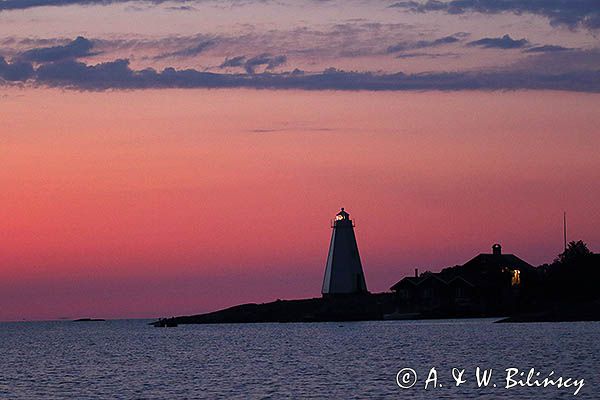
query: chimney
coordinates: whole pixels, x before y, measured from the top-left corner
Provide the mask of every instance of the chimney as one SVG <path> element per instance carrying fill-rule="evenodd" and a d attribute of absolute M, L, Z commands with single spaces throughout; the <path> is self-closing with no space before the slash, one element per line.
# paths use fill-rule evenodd
<path fill-rule="evenodd" d="M 496 243 L 492 247 L 492 254 L 495 255 L 501 255 L 501 245 Z"/>
<path fill-rule="evenodd" d="M 418 278 L 419 276 L 419 272 L 418 268 L 415 268 L 415 278 Z"/>

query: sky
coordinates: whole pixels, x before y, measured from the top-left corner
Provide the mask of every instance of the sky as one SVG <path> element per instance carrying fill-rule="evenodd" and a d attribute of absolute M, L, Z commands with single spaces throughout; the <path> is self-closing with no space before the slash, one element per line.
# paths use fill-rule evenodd
<path fill-rule="evenodd" d="M 562 215 L 567 211 L 569 240 L 583 239 L 593 251 L 600 252 L 600 112 L 600 11 L 596 1 L 455 0 L 449 1 L 319 0 L 129 1 L 117 0 L 0 0 L 0 267 L 0 321 L 90 317 L 145 318 L 200 313 L 242 303 L 319 296 L 331 232 L 330 221 L 343 206 L 356 222 L 356 233 L 369 291 L 382 292 L 406 275 L 463 263 L 497 243 L 535 266 L 552 261 L 562 248 Z"/>

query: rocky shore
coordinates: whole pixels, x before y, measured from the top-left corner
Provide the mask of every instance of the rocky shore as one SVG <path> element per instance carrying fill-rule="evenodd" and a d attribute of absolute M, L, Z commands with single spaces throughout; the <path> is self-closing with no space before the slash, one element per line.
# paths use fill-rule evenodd
<path fill-rule="evenodd" d="M 317 298 L 294 300 L 278 300 L 270 303 L 254 304 L 244 304 L 209 313 L 161 319 L 163 325 L 167 323 L 176 324 L 244 323 L 275 322 L 310 322 L 345 321 L 382 320 L 385 314 L 394 312 L 393 294 L 382 293 L 323 298 Z"/>

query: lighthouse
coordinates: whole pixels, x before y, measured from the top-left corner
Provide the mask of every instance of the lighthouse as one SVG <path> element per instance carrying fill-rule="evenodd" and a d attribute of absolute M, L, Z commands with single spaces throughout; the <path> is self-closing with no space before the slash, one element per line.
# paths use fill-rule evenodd
<path fill-rule="evenodd" d="M 322 290 L 323 296 L 367 293 L 367 289 L 354 230 L 354 224 L 345 210 L 342 207 L 341 210 L 336 216 L 332 224 L 332 232 Z"/>

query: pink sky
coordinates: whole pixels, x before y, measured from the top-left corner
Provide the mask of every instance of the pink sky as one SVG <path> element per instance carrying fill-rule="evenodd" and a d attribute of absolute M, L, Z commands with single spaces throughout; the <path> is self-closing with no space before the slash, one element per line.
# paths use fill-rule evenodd
<path fill-rule="evenodd" d="M 358 223 L 356 231 L 369 290 L 383 291 L 415 268 L 435 270 L 467 261 L 496 242 L 534 265 L 552 261 L 562 247 L 562 212 L 568 212 L 570 240 L 581 239 L 600 252 L 600 112 L 600 45 L 597 7 L 588 2 L 472 1 L 322 0 L 46 0 L 41 8 L 36 2 L 0 1 L 0 299 L 0 320 L 94 317 L 155 317 L 205 312 L 240 303 L 319 296 L 330 235 L 329 220 L 344 206 Z"/>
<path fill-rule="evenodd" d="M 415 268 L 436 270 L 465 261 L 497 242 L 534 265 L 551 261 L 562 247 L 562 210 L 568 211 L 570 239 L 584 239 L 595 252 L 599 250 L 600 149 L 598 95 L 566 92 L 330 92 L 246 90 L 165 90 L 86 92 L 17 88 L 4 90 L 0 102 L 0 186 L 0 216 L 3 228 L 0 240 L 0 320 L 49 319 L 64 317 L 152 317 L 202 312 L 240 303 L 319 295 L 330 233 L 329 220 L 343 205 L 357 222 L 357 236 L 370 291 L 383 291 Z"/>

